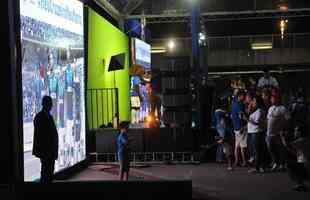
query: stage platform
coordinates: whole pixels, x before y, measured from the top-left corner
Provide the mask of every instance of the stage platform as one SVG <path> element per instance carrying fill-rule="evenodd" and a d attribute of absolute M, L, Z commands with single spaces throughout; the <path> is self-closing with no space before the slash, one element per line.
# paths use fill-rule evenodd
<path fill-rule="evenodd" d="M 182 180 L 192 180 L 193 192 L 192 190 L 193 199 L 220 200 L 305 200 L 310 200 L 310 192 L 304 193 L 295 192 L 291 190 L 293 184 L 289 179 L 287 173 L 276 173 L 254 174 L 248 174 L 248 168 L 236 168 L 233 172 L 226 171 L 226 164 L 221 164 L 205 163 L 207 164 L 193 165 L 154 165 L 147 167 L 140 166 L 131 169 L 129 180 L 133 181 L 142 180 L 148 181 L 165 180 L 175 181 Z M 70 181 L 101 180 L 117 180 L 117 166 L 100 164 L 98 163 L 95 165 L 91 165 L 84 171 L 71 178 Z"/>

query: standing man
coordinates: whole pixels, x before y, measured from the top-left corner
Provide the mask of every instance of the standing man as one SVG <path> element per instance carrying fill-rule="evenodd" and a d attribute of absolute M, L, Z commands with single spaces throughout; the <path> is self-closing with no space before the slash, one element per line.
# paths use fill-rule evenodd
<path fill-rule="evenodd" d="M 51 183 L 53 179 L 55 161 L 58 157 L 58 134 L 54 120 L 50 112 L 53 106 L 52 102 L 52 98 L 49 96 L 44 96 L 42 100 L 42 104 L 43 108 L 39 113 L 37 113 L 34 119 L 34 132 L 33 151 L 33 155 L 40 158 L 41 164 L 41 178 L 40 183 Z"/>
<path fill-rule="evenodd" d="M 279 88 L 279 84 L 275 77 L 271 76 L 269 70 L 267 69 L 262 70 L 264 71 L 264 76 L 259 79 L 258 83 L 258 87 L 259 89 L 270 88 Z"/>
<path fill-rule="evenodd" d="M 125 173 L 125 180 L 129 180 L 128 179 L 130 164 L 130 159 L 129 154 L 130 156 L 129 145 L 129 141 L 127 131 L 128 133 L 128 122 L 121 122 L 120 125 L 120 132 L 117 138 L 117 152 L 120 170 L 119 171 L 119 176 L 120 180 L 123 180 Z"/>
<path fill-rule="evenodd" d="M 287 110 L 281 103 L 280 98 L 280 94 L 278 93 L 274 93 L 271 97 L 271 102 L 272 106 L 269 108 L 267 118 L 267 135 L 266 139 L 269 152 L 273 162 L 272 169 L 270 170 L 274 171 L 278 169 L 283 170 L 284 168 L 284 164 L 285 160 L 284 155 L 284 147 L 282 144 L 281 139 L 282 137 L 288 129 L 288 121 L 290 118 L 289 112 Z"/>
<path fill-rule="evenodd" d="M 244 93 L 241 89 L 237 94 L 237 98 L 233 100 L 232 107 L 231 115 L 235 137 L 235 166 L 237 166 L 239 162 L 239 149 L 240 149 L 242 157 L 242 162 L 241 166 L 246 166 L 246 158 L 247 138 L 246 124 L 244 121 L 245 110 L 243 100 L 244 102 L 245 95 Z"/>

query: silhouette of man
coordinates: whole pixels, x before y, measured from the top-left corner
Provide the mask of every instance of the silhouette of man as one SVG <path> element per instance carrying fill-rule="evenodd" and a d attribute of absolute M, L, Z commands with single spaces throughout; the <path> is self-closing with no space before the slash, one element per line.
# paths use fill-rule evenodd
<path fill-rule="evenodd" d="M 55 123 L 53 117 L 50 113 L 52 106 L 52 98 L 49 96 L 44 96 L 42 100 L 42 110 L 38 113 L 36 115 L 34 119 L 34 130 L 33 151 L 33 155 L 40 158 L 41 164 L 41 176 L 40 183 L 51 183 L 53 179 L 55 161 L 58 157 L 58 135 Z"/>

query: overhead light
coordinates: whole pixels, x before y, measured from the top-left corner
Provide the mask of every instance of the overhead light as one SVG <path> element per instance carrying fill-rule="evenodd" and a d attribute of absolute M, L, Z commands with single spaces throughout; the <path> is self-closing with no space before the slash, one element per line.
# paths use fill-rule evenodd
<path fill-rule="evenodd" d="M 168 43 L 168 47 L 170 51 L 174 50 L 175 46 L 175 41 L 174 40 L 170 40 Z"/>
<path fill-rule="evenodd" d="M 166 53 L 167 50 L 166 49 L 164 46 L 159 46 L 155 47 L 157 46 L 152 46 L 151 51 L 152 54 Z"/>
<path fill-rule="evenodd" d="M 166 49 L 152 49 L 151 52 L 153 54 L 155 54 L 166 53 Z"/>
<path fill-rule="evenodd" d="M 206 40 L 206 35 L 205 34 L 201 32 L 200 34 L 199 32 L 199 40 L 203 41 Z"/>
<path fill-rule="evenodd" d="M 263 50 L 272 49 L 273 47 L 272 43 L 270 42 L 256 42 L 258 43 L 253 43 L 251 44 L 251 48 L 254 50 Z"/>

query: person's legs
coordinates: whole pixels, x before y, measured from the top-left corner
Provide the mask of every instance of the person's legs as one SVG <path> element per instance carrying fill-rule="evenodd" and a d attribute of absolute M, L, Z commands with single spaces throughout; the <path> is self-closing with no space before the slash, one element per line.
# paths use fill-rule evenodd
<path fill-rule="evenodd" d="M 255 158 L 255 138 L 256 134 L 254 133 L 248 133 L 248 146 L 250 158 L 249 162 L 253 162 Z"/>
<path fill-rule="evenodd" d="M 123 180 L 124 174 L 123 167 L 123 163 L 121 160 L 119 163 L 119 180 Z"/>
<path fill-rule="evenodd" d="M 247 151 L 247 141 L 248 141 L 247 137 L 248 139 L 247 134 L 248 136 L 247 132 L 243 132 L 241 136 L 240 146 L 241 150 L 242 160 L 242 166 L 246 166 L 247 161 L 246 157 Z"/>
<path fill-rule="evenodd" d="M 234 150 L 235 160 L 234 165 L 237 166 L 239 162 L 239 152 L 238 152 L 240 147 L 236 145 Z"/>
<path fill-rule="evenodd" d="M 125 171 L 125 180 L 128 181 L 129 174 L 128 170 L 126 173 Z"/>
<path fill-rule="evenodd" d="M 289 161 L 287 164 L 288 172 L 288 176 L 289 174 L 290 179 L 296 183 L 296 185 L 293 189 L 298 191 L 302 191 L 306 190 L 306 186 L 305 186 L 304 182 L 307 177 L 307 173 L 305 167 L 303 163 L 298 163 L 295 161 Z"/>
<path fill-rule="evenodd" d="M 235 134 L 235 146 L 234 151 L 235 161 L 234 165 L 237 166 L 239 162 L 240 158 L 239 160 L 239 156 L 240 140 L 241 140 L 239 132 L 236 131 Z"/>
<path fill-rule="evenodd" d="M 246 152 L 247 148 L 245 147 L 241 147 L 242 162 L 242 166 L 246 166 Z"/>
<path fill-rule="evenodd" d="M 272 165 L 272 170 L 276 170 L 275 169 L 277 166 L 277 159 L 275 147 L 274 142 L 274 137 L 272 136 L 267 136 L 266 139 L 268 149 L 270 156 L 273 166 Z"/>
<path fill-rule="evenodd" d="M 256 170 L 259 170 L 261 166 L 263 168 L 264 168 L 263 163 L 263 155 L 264 141 L 264 137 L 263 133 L 258 133 L 256 134 L 255 135 L 256 138 L 255 143 L 255 149 L 256 153 L 255 166 Z"/>
<path fill-rule="evenodd" d="M 216 158 L 216 162 L 219 162 L 220 163 L 224 161 L 223 154 L 224 156 L 223 149 L 223 145 L 219 144 L 217 147 Z"/>
<path fill-rule="evenodd" d="M 53 177 L 54 171 L 55 160 L 51 159 L 41 159 L 41 175 L 40 182 L 45 184 L 47 183 L 51 183 L 53 181 Z"/>
<path fill-rule="evenodd" d="M 233 170 L 232 159 L 232 148 L 230 144 L 229 143 L 225 143 L 223 144 L 223 148 L 228 164 L 228 170 Z"/>

